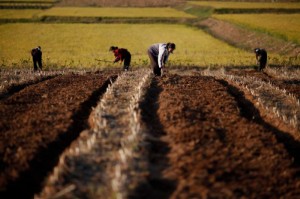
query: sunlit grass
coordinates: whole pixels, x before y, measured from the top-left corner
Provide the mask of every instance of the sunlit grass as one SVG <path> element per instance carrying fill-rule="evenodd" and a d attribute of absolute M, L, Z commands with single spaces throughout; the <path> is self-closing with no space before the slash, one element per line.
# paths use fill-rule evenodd
<path fill-rule="evenodd" d="M 224 2 L 218 1 L 189 1 L 190 5 L 191 4 L 208 7 L 212 7 L 217 9 L 226 8 L 242 9 L 243 8 L 251 9 L 258 8 L 256 9 L 262 8 L 266 9 L 270 8 L 283 9 L 281 8 L 287 9 L 291 9 L 300 8 L 300 3 L 294 2 L 293 3 L 289 2 L 285 3 L 281 2 L 233 2 L 228 1 Z"/>
<path fill-rule="evenodd" d="M 37 9 L 2 9 L 0 13 L 0 19 L 29 19 L 34 17 L 38 14 L 42 12 L 43 12 L 43 10 Z"/>
<path fill-rule="evenodd" d="M 181 18 L 194 18 L 195 16 L 177 10 L 172 8 L 113 8 L 101 7 L 103 8 L 97 7 L 99 8 L 93 7 L 54 7 L 42 13 L 41 12 L 41 16 L 61 16 L 84 17 L 157 17 L 166 18 L 170 17 Z"/>
<path fill-rule="evenodd" d="M 58 68 L 73 67 L 78 68 L 101 67 L 113 66 L 120 67 L 120 64 L 113 64 L 114 57 L 112 53 L 108 51 L 111 45 L 127 48 L 132 53 L 132 66 L 145 66 L 149 65 L 149 59 L 147 55 L 147 50 L 150 45 L 154 43 L 165 42 L 172 42 L 176 43 L 177 48 L 169 58 L 169 65 L 198 66 L 251 66 L 255 64 L 255 59 L 252 52 L 247 52 L 229 45 L 212 37 L 201 30 L 182 25 L 150 24 L 32 24 L 28 24 L 16 23 L 14 24 L 4 24 L 0 25 L 1 40 L 0 41 L 0 49 L 6 49 L 0 51 L 0 63 L 1 67 L 21 67 L 30 68 L 32 65 L 30 50 L 38 45 L 42 46 L 43 56 L 43 60 L 45 68 Z M 281 62 L 283 58 L 276 55 L 271 55 L 270 62 Z M 96 59 L 104 60 L 109 62 L 96 61 Z"/>
<path fill-rule="evenodd" d="M 236 23 L 240 25 L 246 26 L 252 29 L 256 29 L 260 31 L 266 32 L 272 35 L 278 36 L 286 39 L 290 41 L 294 41 L 300 44 L 300 14 L 228 14 L 224 15 L 213 15 L 214 18 L 225 20 Z"/>

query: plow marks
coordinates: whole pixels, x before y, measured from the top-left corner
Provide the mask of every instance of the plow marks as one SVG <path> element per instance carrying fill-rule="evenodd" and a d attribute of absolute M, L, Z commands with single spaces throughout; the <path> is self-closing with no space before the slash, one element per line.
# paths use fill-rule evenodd
<path fill-rule="evenodd" d="M 138 103 L 142 96 L 144 87 L 149 83 L 150 71 L 145 70 L 123 73 L 112 86 L 108 88 L 105 94 L 90 116 L 89 121 L 91 128 L 81 133 L 80 138 L 73 143 L 69 149 L 64 152 L 60 158 L 59 165 L 54 169 L 54 173 L 50 176 L 44 189 L 40 196 L 42 198 L 46 198 L 50 196 L 58 197 L 64 195 L 64 197 L 78 197 L 101 198 L 114 197 L 121 198 L 127 195 L 128 187 L 128 183 L 132 186 L 138 181 L 139 169 L 142 173 L 143 168 L 140 168 L 144 160 L 139 151 L 143 148 L 143 139 L 142 128 L 140 122 L 140 113 L 138 109 Z"/>

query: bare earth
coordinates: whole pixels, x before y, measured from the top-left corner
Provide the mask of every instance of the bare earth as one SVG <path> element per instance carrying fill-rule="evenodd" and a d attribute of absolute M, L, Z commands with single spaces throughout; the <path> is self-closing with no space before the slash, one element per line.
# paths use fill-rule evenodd
<path fill-rule="evenodd" d="M 288 126 L 283 130 L 277 128 L 275 119 L 269 122 L 260 116 L 260 112 L 246 96 L 243 91 L 223 80 L 217 80 L 212 77 L 203 76 L 198 73 L 185 76 L 177 74 L 169 74 L 162 78 L 152 77 L 151 84 L 146 93 L 145 99 L 140 105 L 142 120 L 146 125 L 152 138 L 149 142 L 149 174 L 145 183 L 139 185 L 129 198 L 300 198 L 300 158 L 299 154 L 300 142 L 289 133 L 294 130 Z M 58 77 L 28 86 L 23 89 L 0 101 L 0 135 L 1 173 L 0 178 L 1 198 L 32 198 L 34 194 L 40 192 L 45 178 L 54 167 L 60 155 L 87 125 L 87 119 L 93 106 L 98 102 L 109 83 L 109 78 L 115 78 L 116 72 L 102 72 L 83 75 L 72 74 Z M 299 97 L 299 82 L 285 82 L 257 72 L 243 70 L 231 72 L 241 75 L 263 78 L 285 88 Z"/>
<path fill-rule="evenodd" d="M 155 172 L 160 167 L 161 177 L 154 172 L 149 176 L 149 186 L 141 187 L 140 193 L 142 197 L 136 198 L 155 198 L 162 195 L 158 198 L 278 198 L 296 198 L 300 196 L 299 188 L 300 184 L 299 173 L 299 156 L 294 152 L 300 147 L 299 142 L 292 138 L 286 139 L 287 133 L 279 130 L 259 117 L 259 111 L 240 93 L 236 93 L 235 89 L 225 82 L 217 81 L 213 77 L 190 76 L 183 77 L 173 74 L 158 81 L 156 88 L 159 93 L 158 99 L 159 107 L 152 117 L 156 115 L 158 132 L 154 132 L 160 140 L 153 143 L 153 150 L 150 159 Z M 284 146 L 294 143 L 294 149 L 288 149 Z M 255 116 L 255 120 L 251 119 Z M 166 197 L 166 189 L 168 194 Z"/>
<path fill-rule="evenodd" d="M 0 166 L 0 176 L 1 198 L 29 198 L 33 197 L 34 192 L 40 191 L 41 183 L 47 174 L 55 165 L 60 154 L 73 140 L 77 138 L 80 132 L 87 127 L 87 119 L 91 111 L 92 106 L 95 106 L 100 97 L 105 91 L 108 84 L 110 83 L 109 78 L 115 78 L 116 72 L 101 72 L 82 75 L 72 74 L 58 77 L 35 84 L 31 85 L 16 93 L 0 101 Z"/>

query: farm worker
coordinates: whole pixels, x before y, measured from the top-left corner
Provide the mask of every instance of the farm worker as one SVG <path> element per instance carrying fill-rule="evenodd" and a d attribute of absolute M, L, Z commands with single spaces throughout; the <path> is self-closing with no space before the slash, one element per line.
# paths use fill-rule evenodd
<path fill-rule="evenodd" d="M 259 66 L 258 70 L 261 71 L 266 67 L 267 61 L 267 53 L 265 49 L 257 48 L 254 49 L 254 50 L 256 57 L 257 63 L 258 61 Z"/>
<path fill-rule="evenodd" d="M 32 59 L 33 59 L 34 71 L 37 71 L 39 66 L 40 70 L 42 70 L 42 54 L 41 47 L 39 46 L 37 47 L 32 49 L 31 51 Z"/>
<path fill-rule="evenodd" d="M 148 55 L 150 59 L 150 60 L 154 75 L 161 76 L 165 67 L 165 65 L 167 61 L 170 54 L 171 52 L 172 54 L 176 47 L 174 43 L 158 43 L 151 45 L 148 49 Z"/>
<path fill-rule="evenodd" d="M 129 51 L 127 49 L 115 47 L 116 46 L 111 46 L 109 50 L 110 51 L 112 51 L 114 53 L 115 59 L 113 62 L 116 63 L 116 62 L 121 61 L 121 64 L 124 60 L 124 64 L 123 68 L 126 72 L 129 69 L 131 60 L 131 55 Z"/>

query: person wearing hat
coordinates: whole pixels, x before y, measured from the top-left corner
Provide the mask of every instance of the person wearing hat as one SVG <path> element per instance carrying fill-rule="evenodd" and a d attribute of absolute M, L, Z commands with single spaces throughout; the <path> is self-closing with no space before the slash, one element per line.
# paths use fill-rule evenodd
<path fill-rule="evenodd" d="M 170 54 L 175 50 L 176 46 L 174 43 L 158 43 L 151 45 L 148 49 L 148 55 L 150 59 L 150 60 L 154 75 L 161 76 L 165 67 L 165 65 L 167 61 Z"/>
<path fill-rule="evenodd" d="M 33 61 L 34 71 L 37 71 L 39 67 L 40 70 L 42 70 L 42 54 L 41 47 L 39 46 L 37 47 L 32 49 L 31 52 L 32 57 Z"/>
<path fill-rule="evenodd" d="M 256 56 L 256 59 L 259 65 L 259 66 L 258 70 L 261 71 L 266 67 L 267 61 L 267 53 L 265 49 L 257 48 L 256 49 L 255 47 L 254 52 Z"/>
<path fill-rule="evenodd" d="M 131 56 L 130 52 L 126 49 L 122 48 L 119 48 L 115 46 L 111 46 L 109 49 L 109 51 L 112 51 L 114 53 L 115 59 L 113 62 L 115 63 L 119 61 L 121 61 L 121 64 L 124 60 L 124 64 L 123 67 L 124 71 L 130 70 L 129 69 L 131 60 Z"/>

